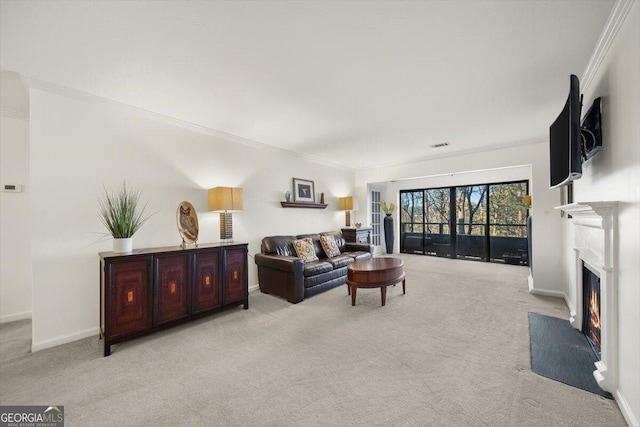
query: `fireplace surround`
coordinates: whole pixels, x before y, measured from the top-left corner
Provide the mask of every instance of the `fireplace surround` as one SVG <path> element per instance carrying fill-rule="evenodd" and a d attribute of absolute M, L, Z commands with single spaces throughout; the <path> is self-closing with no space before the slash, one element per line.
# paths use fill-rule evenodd
<path fill-rule="evenodd" d="M 571 311 L 570 323 L 574 328 L 582 331 L 585 313 L 583 289 L 583 266 L 600 278 L 600 332 L 601 360 L 595 363 L 594 378 L 603 390 L 613 393 L 617 386 L 618 325 L 617 320 L 618 305 L 616 280 L 617 274 L 617 210 L 618 202 L 581 202 L 560 206 L 556 208 L 571 216 L 574 227 L 573 260 L 574 270 L 570 282 L 565 290 L 565 299 Z"/>

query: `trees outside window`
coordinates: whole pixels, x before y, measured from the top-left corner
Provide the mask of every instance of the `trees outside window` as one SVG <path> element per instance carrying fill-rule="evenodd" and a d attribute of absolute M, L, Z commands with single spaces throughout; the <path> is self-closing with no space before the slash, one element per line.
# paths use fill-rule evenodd
<path fill-rule="evenodd" d="M 463 258 L 490 260 L 502 260 L 508 254 L 512 260 L 514 254 L 526 262 L 527 234 L 527 223 L 528 210 L 521 200 L 528 192 L 528 181 L 413 190 L 404 190 L 400 192 L 401 238 L 401 250 L 410 253 L 422 253 Z M 455 223 L 455 229 L 450 228 Z"/>
<path fill-rule="evenodd" d="M 526 223 L 527 213 L 527 208 L 522 201 L 523 196 L 527 195 L 527 187 L 526 182 L 515 182 L 517 183 L 498 184 L 489 186 L 489 198 L 491 205 L 491 211 L 489 216 L 490 230 L 491 236 L 520 237 L 527 237 Z"/>

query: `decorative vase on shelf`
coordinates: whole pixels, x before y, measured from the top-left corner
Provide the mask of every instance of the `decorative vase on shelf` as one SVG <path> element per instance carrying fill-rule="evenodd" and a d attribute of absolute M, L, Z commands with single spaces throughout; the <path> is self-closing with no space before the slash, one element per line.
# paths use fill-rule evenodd
<path fill-rule="evenodd" d="M 386 254 L 393 254 L 394 238 L 394 222 L 392 214 L 386 214 L 383 221 L 386 250 Z"/>
<path fill-rule="evenodd" d="M 132 243 L 133 239 L 131 238 L 114 238 L 113 241 L 113 252 L 116 253 L 128 253 L 132 252 Z"/>

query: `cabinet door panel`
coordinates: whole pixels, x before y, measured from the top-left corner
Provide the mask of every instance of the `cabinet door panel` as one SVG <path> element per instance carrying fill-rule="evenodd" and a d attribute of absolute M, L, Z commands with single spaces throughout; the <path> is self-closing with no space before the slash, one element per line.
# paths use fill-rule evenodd
<path fill-rule="evenodd" d="M 193 289 L 193 313 L 196 313 L 216 308 L 221 306 L 220 277 L 220 250 L 198 253 L 194 254 L 195 281 Z"/>
<path fill-rule="evenodd" d="M 108 318 L 106 334 L 110 337 L 120 334 L 145 330 L 151 328 L 151 320 L 149 303 L 149 278 L 151 257 L 134 261 L 118 262 L 107 264 L 107 272 L 108 280 L 111 285 L 107 296 Z"/>
<path fill-rule="evenodd" d="M 225 250 L 225 257 L 224 276 L 225 274 L 224 304 L 228 304 L 233 302 L 242 301 L 247 298 L 247 290 L 246 285 L 247 281 L 246 274 L 246 249 L 242 248 L 230 249 Z"/>
<path fill-rule="evenodd" d="M 155 300 L 154 323 L 158 324 L 188 316 L 188 255 L 182 255 L 160 256 L 155 258 L 155 290 L 154 294 Z"/>

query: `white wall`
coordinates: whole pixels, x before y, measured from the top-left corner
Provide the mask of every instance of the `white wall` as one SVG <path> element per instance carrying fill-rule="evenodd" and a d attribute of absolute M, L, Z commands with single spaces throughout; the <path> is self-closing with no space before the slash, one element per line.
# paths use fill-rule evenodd
<path fill-rule="evenodd" d="M 216 186 L 236 186 L 244 188 L 244 211 L 233 214 L 234 241 L 249 243 L 250 256 L 259 251 L 260 240 L 267 235 L 304 233 L 339 229 L 343 223 L 344 213 L 337 210 L 337 197 L 353 193 L 354 172 L 348 170 L 322 165 L 283 151 L 242 144 L 168 124 L 131 110 L 103 102 L 92 102 L 52 93 L 33 86 L 30 90 L 31 176 L 31 240 L 33 251 L 33 351 L 88 336 L 97 336 L 99 313 L 99 269 L 98 252 L 112 250 L 111 239 L 96 242 L 104 231 L 97 217 L 97 198 L 104 184 L 109 187 L 119 186 L 124 179 L 142 189 L 150 211 L 158 211 L 134 237 L 134 248 L 178 245 L 180 240 L 175 221 L 175 210 L 182 200 L 190 201 L 197 210 L 200 224 L 200 242 L 219 242 L 219 214 L 207 212 L 206 189 Z M 292 177 L 314 179 L 316 193 L 325 192 L 327 210 L 282 208 L 278 202 L 284 199 L 284 191 L 292 189 Z M 257 286 L 257 270 L 251 257 L 249 263 L 249 286 Z"/>
<path fill-rule="evenodd" d="M 29 125 L 26 117 L 22 118 L 15 114 L 10 116 L 3 113 L 0 117 L 0 184 L 23 184 L 23 193 L 0 192 L 0 323 L 13 321 L 31 317 L 32 298 L 31 271 L 29 204 L 30 187 L 29 182 Z"/>
<path fill-rule="evenodd" d="M 535 293 L 558 296 L 563 296 L 561 233 L 560 213 L 553 208 L 560 204 L 560 190 L 549 190 L 549 162 L 548 141 L 540 143 L 459 155 L 457 156 L 424 161 L 403 165 L 356 171 L 356 191 L 359 199 L 366 198 L 366 187 L 369 182 L 387 182 L 387 198 L 394 191 L 397 204 L 398 189 L 421 188 L 425 186 L 442 186 L 501 181 L 501 176 L 506 180 L 529 179 L 532 198 L 532 254 L 533 278 L 530 282 L 530 290 Z M 365 217 L 357 217 L 358 222 L 369 223 Z M 398 228 L 397 211 L 395 226 Z M 397 252 L 400 243 L 395 242 Z"/>
<path fill-rule="evenodd" d="M 617 283 L 618 288 L 619 356 L 619 387 L 616 398 L 630 425 L 640 425 L 640 189 L 640 2 L 635 2 L 620 31 L 615 38 L 589 86 L 584 89 L 584 109 L 591 105 L 595 97 L 602 97 L 603 120 L 603 149 L 583 166 L 583 177 L 574 183 L 574 201 L 619 201 L 619 228 L 617 252 L 619 257 Z M 570 221 L 563 221 L 565 232 L 565 283 L 567 287 L 574 281 L 575 268 L 571 251 L 573 244 L 573 226 Z M 566 292 L 569 306 L 576 307 L 574 292 Z"/>

